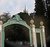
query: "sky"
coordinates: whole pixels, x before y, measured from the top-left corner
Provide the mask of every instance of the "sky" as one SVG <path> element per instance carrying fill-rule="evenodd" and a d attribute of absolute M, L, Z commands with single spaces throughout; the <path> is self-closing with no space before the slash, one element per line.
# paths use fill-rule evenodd
<path fill-rule="evenodd" d="M 28 13 L 34 12 L 35 4 L 35 0 L 0 0 L 0 14 L 5 13 L 3 12 L 8 12 L 12 15 L 16 14 L 17 13 L 22 12 L 25 8 L 26 6 L 26 11 L 27 9 Z"/>

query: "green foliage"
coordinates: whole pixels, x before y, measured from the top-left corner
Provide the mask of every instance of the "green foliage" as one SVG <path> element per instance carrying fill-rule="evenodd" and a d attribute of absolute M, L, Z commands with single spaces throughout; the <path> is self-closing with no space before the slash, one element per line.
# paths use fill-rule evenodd
<path fill-rule="evenodd" d="M 36 0 L 35 6 L 35 10 L 37 15 L 44 15 L 45 9 L 45 8 L 44 4 L 42 0 Z"/>

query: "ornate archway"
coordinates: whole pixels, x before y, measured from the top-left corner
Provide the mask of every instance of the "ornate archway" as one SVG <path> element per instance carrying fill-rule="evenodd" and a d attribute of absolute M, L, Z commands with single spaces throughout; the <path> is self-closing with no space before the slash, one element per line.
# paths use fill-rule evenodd
<path fill-rule="evenodd" d="M 19 33 L 21 31 L 21 33 L 23 33 L 23 35 L 22 36 L 25 36 L 26 33 L 26 36 L 27 36 L 27 33 L 26 32 L 28 32 L 29 35 L 28 35 L 29 36 L 29 39 L 30 40 L 29 43 L 30 43 L 30 46 L 33 46 L 34 45 L 34 47 L 37 47 L 37 42 L 39 39 L 36 39 L 36 33 L 38 36 L 37 37 L 39 37 L 40 38 L 41 47 L 43 46 L 46 47 L 46 44 L 45 44 L 46 42 L 45 42 L 45 30 L 44 30 L 43 22 L 41 22 L 42 24 L 41 24 L 41 28 L 38 29 L 37 28 L 35 29 L 35 25 L 34 25 L 34 22 L 31 20 L 31 28 L 26 24 L 27 23 L 21 19 L 19 15 L 15 15 L 16 16 L 10 19 L 5 24 L 3 24 L 3 31 L 2 31 L 2 47 L 4 47 L 4 40 L 5 40 L 5 32 L 7 32 L 8 31 L 8 33 L 6 33 L 6 40 L 12 40 L 12 38 L 7 37 L 9 33 L 12 36 L 10 33 L 10 32 L 15 32 L 16 34 L 17 32 Z M 16 29 L 15 29 L 16 31 L 12 31 L 11 28 L 14 29 L 15 27 Z M 17 39 L 16 36 L 15 37 L 17 41 L 19 39 L 19 40 L 22 41 L 20 40 L 20 37 Z M 14 37 L 14 33 L 12 33 Z M 28 38 L 28 37 L 25 38 L 27 40 L 26 38 Z M 17 26 L 18 28 L 16 28 Z M 25 32 L 24 34 L 23 32 Z M 13 26 L 13 28 L 12 27 Z M 16 29 L 18 29 L 16 30 Z M 24 31 L 24 30 L 26 30 Z M 22 38 L 24 38 L 22 37 Z M 14 38 L 13 39 L 14 40 Z M 33 22 L 33 23 L 32 22 Z M 10 27 L 11 27 L 11 28 Z M 19 29 L 20 29 L 20 30 Z M 9 31 L 10 30 L 10 31 Z M 17 30 L 18 30 L 18 31 Z M 22 31 L 21 31 L 22 30 Z M 17 32 L 16 32 L 17 31 Z M 19 32 L 18 31 L 19 31 Z M 8 38 L 8 39 L 7 39 Z M 32 42 L 33 42 L 33 43 Z M 14 43 L 13 44 L 14 44 Z"/>
<path fill-rule="evenodd" d="M 4 40 L 14 40 L 15 39 L 19 41 L 20 40 L 20 41 L 23 40 L 23 41 L 29 41 L 31 45 L 31 42 L 29 40 L 31 40 L 31 39 L 29 39 L 31 36 L 29 37 L 29 34 L 31 30 L 30 30 L 30 27 L 27 25 L 27 23 L 21 19 L 19 15 L 15 15 L 15 17 L 13 17 L 12 19 L 9 19 L 7 22 L 3 24 L 3 32 L 2 33 L 4 34 L 2 36 L 4 35 L 4 37 L 3 38 Z M 13 36 L 14 37 L 13 35 L 15 34 L 13 32 L 15 32 L 16 34 L 15 38 L 11 38 Z M 19 34 L 17 35 L 17 32 L 20 33 L 20 36 L 19 36 Z M 14 29 L 11 30 L 12 27 L 12 25 Z M 16 38 L 16 36 L 18 36 L 18 38 Z M 15 29 L 16 31 L 13 31 Z M 21 39 L 20 39 L 20 36 L 21 36 Z M 10 35 L 8 36 L 8 34 Z M 11 34 L 13 34 L 12 36 Z M 3 43 L 5 42 L 3 41 Z M 23 34 L 21 35 L 21 34 Z M 15 28 L 16 28 L 16 29 Z M 17 29 L 18 28 L 18 29 Z M 17 29 L 17 30 L 16 29 Z M 17 31 L 18 30 L 18 31 Z M 12 33 L 11 32 L 12 32 Z M 11 34 L 10 33 L 11 33 Z"/>

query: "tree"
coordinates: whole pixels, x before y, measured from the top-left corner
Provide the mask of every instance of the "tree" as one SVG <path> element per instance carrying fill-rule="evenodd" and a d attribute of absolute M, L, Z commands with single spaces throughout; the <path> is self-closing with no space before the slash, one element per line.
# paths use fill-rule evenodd
<path fill-rule="evenodd" d="M 10 17 L 9 13 L 2 13 L 4 14 L 0 15 L 0 19 L 4 22 L 3 23 L 7 22 L 10 18 Z"/>
<path fill-rule="evenodd" d="M 25 21 L 27 21 L 25 22 L 29 25 L 30 24 L 30 20 L 31 18 L 27 12 L 21 12 L 17 14 L 20 15 L 21 18 Z"/>
<path fill-rule="evenodd" d="M 36 4 L 35 2 L 35 7 L 36 15 L 44 15 L 45 9 L 45 7 L 42 0 L 35 0 Z"/>

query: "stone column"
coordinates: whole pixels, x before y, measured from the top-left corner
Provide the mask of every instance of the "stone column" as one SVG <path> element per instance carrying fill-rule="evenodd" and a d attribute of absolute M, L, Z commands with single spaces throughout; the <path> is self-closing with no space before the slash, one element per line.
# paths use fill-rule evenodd
<path fill-rule="evenodd" d="M 36 47 L 37 47 L 37 43 L 36 34 L 34 22 L 35 21 L 31 20 L 30 21 L 31 24 L 30 24 L 32 31 L 32 36 L 33 46 Z"/>
<path fill-rule="evenodd" d="M 0 47 L 2 47 L 2 24 L 3 24 L 1 20 L 0 21 Z"/>
<path fill-rule="evenodd" d="M 41 27 L 42 39 L 43 43 L 43 47 L 46 47 L 46 43 L 45 34 L 45 28 L 43 24 L 43 21 L 40 22 Z"/>
<path fill-rule="evenodd" d="M 32 32 L 30 27 L 29 32 L 30 44 L 31 47 L 33 46 L 32 41 Z"/>

